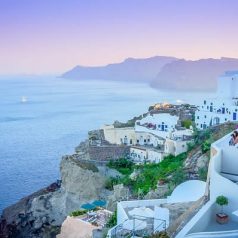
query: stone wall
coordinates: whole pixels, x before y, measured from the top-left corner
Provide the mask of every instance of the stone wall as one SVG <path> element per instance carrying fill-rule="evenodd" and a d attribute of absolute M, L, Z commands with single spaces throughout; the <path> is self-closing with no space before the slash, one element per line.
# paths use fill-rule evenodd
<path fill-rule="evenodd" d="M 90 146 L 88 150 L 89 150 L 89 156 L 91 160 L 95 160 L 104 161 L 112 159 L 117 159 L 129 155 L 130 149 L 130 147 L 129 146 L 125 146 L 112 145 L 108 146 L 99 146 L 101 147 L 95 146 Z"/>

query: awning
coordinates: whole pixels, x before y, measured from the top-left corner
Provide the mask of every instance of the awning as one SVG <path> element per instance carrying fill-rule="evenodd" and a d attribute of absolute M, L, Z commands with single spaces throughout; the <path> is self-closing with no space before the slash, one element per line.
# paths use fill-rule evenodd
<path fill-rule="evenodd" d="M 97 207 L 105 207 L 106 203 L 106 201 L 102 200 L 96 200 L 91 204 L 94 205 Z"/>
<path fill-rule="evenodd" d="M 87 203 L 82 205 L 81 204 L 81 208 L 85 209 L 86 210 L 92 210 L 96 208 L 97 207 L 93 204 Z"/>

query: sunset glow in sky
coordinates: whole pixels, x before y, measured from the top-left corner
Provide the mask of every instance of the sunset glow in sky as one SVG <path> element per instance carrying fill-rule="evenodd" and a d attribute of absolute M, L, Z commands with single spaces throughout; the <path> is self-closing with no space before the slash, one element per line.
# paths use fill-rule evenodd
<path fill-rule="evenodd" d="M 0 0 L 0 74 L 35 73 L 61 73 L 77 65 L 104 65 L 108 63 L 119 62 L 128 57 L 142 58 L 157 55 L 175 56 L 181 58 L 191 59 L 208 58 L 218 58 L 222 56 L 238 58 L 238 0 L 233 0 Z"/>

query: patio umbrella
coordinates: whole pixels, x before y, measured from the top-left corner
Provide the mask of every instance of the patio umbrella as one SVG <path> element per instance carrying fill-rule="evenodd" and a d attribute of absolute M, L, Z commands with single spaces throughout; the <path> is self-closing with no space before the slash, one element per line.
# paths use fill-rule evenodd
<path fill-rule="evenodd" d="M 137 217 L 135 216 L 138 216 L 138 219 L 140 216 L 140 220 L 142 218 L 153 218 L 154 216 L 154 211 L 152 209 L 144 207 L 138 207 L 140 208 L 135 208 L 127 213 L 129 213 L 129 215 Z"/>
<path fill-rule="evenodd" d="M 95 200 L 92 204 L 98 207 L 104 207 L 106 205 L 106 201 L 102 200 Z"/>
<path fill-rule="evenodd" d="M 136 219 L 130 219 L 132 220 L 127 220 L 123 223 L 122 227 L 123 225 L 123 229 L 130 230 L 130 231 L 134 230 L 138 231 L 136 230 L 142 230 L 146 228 L 147 227 L 147 223 L 144 221 L 143 221 Z"/>
<path fill-rule="evenodd" d="M 86 210 L 92 210 L 96 208 L 97 207 L 93 204 L 87 203 L 82 205 L 81 204 L 81 208 L 85 209 Z"/>

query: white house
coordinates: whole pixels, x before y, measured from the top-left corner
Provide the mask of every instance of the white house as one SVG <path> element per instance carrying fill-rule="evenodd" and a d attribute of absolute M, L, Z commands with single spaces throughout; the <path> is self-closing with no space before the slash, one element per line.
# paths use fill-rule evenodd
<path fill-rule="evenodd" d="M 164 139 L 150 132 L 136 131 L 135 131 L 134 127 L 118 128 L 116 128 L 112 125 L 104 125 L 104 126 L 100 128 L 103 129 L 104 133 L 105 140 L 111 143 L 112 144 L 116 144 L 121 145 L 119 144 L 130 145 L 142 145 L 140 146 L 148 145 L 152 146 L 157 147 L 158 145 L 163 146 L 164 142 Z"/>
<path fill-rule="evenodd" d="M 133 146 L 131 147 L 130 148 L 130 156 L 134 161 L 134 162 L 138 163 L 142 163 L 146 162 L 146 161 L 148 157 L 147 153 L 147 149 L 145 148 Z"/>
<path fill-rule="evenodd" d="M 133 159 L 134 162 L 140 164 L 146 162 L 154 163 L 158 163 L 161 162 L 166 154 L 162 151 L 161 150 L 157 150 L 151 147 L 131 146 L 130 149 L 130 158 Z"/>
<path fill-rule="evenodd" d="M 175 131 L 175 127 L 178 123 L 179 119 L 179 117 L 170 115 L 169 113 L 160 113 L 162 114 L 157 114 L 149 115 L 145 117 L 140 120 L 136 121 L 135 126 L 135 131 L 140 132 L 149 132 L 161 137 L 165 139 L 170 137 L 172 132 Z"/>
<path fill-rule="evenodd" d="M 187 151 L 188 147 L 188 145 L 187 145 L 189 141 L 185 140 L 176 140 L 166 139 L 164 147 L 164 153 L 168 155 L 170 154 L 176 156 L 182 153 Z"/>
<path fill-rule="evenodd" d="M 103 129 L 104 133 L 105 140 L 111 143 L 112 144 L 119 144 L 117 145 L 123 144 L 128 145 L 132 145 L 136 144 L 137 139 L 135 131 L 133 127 L 120 128 L 116 128 L 112 125 L 105 125 L 100 129 Z"/>
<path fill-rule="evenodd" d="M 217 93 L 216 98 L 206 99 L 203 100 L 195 114 L 195 121 L 197 129 L 205 129 L 210 126 L 223 123 L 230 121 L 238 121 L 238 71 L 229 71 L 217 79 Z"/>

